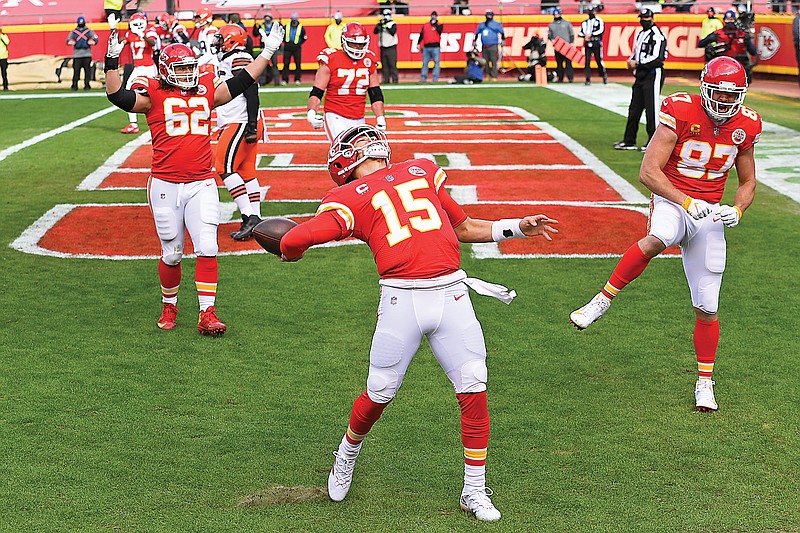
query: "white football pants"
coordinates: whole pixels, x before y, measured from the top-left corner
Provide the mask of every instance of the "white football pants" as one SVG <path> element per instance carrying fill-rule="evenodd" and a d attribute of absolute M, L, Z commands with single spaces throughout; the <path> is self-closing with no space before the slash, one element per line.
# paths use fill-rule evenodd
<path fill-rule="evenodd" d="M 158 235 L 162 246 L 162 258 L 167 265 L 177 265 L 183 257 L 185 230 L 189 232 L 197 256 L 214 257 L 218 254 L 217 230 L 220 220 L 220 207 L 218 190 L 214 179 L 210 179 L 185 183 L 173 183 L 150 177 L 148 183 L 148 199 Z"/>
<path fill-rule="evenodd" d="M 684 269 L 691 294 L 693 306 L 708 314 L 716 314 L 718 310 L 720 288 L 726 263 L 726 243 L 724 235 L 724 225 L 716 214 L 719 204 L 714 204 L 713 213 L 699 220 L 693 219 L 681 206 L 654 194 L 651 201 L 652 207 L 649 224 L 649 234 L 658 238 L 668 247 L 676 244 L 680 245 Z"/>
<path fill-rule="evenodd" d="M 367 389 L 370 399 L 378 403 L 387 403 L 394 397 L 402 382 L 407 369 L 418 349 L 423 336 L 427 337 L 434 355 L 452 383 L 456 393 L 472 393 L 486 390 L 487 374 L 485 344 L 481 326 L 476 317 L 471 302 L 468 288 L 462 280 L 441 287 L 414 289 L 391 287 L 382 283 L 376 330 L 372 341 Z"/>
<path fill-rule="evenodd" d="M 354 126 L 367 123 L 365 118 L 355 119 L 347 118 L 331 112 L 324 112 L 325 128 L 330 144 L 338 135 L 338 134 Z"/>

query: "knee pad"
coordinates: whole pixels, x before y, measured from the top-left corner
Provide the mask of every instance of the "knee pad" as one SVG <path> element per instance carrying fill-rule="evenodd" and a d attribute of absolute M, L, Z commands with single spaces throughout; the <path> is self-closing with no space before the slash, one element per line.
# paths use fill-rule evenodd
<path fill-rule="evenodd" d="M 163 241 L 171 241 L 177 237 L 178 227 L 174 212 L 171 208 L 163 207 L 153 207 L 153 214 L 158 236 Z"/>
<path fill-rule="evenodd" d="M 708 314 L 716 314 L 718 310 L 719 295 L 721 284 L 721 274 L 703 276 L 699 281 L 698 286 L 698 293 L 697 297 L 698 301 L 692 303 L 700 310 Z"/>
<path fill-rule="evenodd" d="M 370 398 L 373 402 L 384 404 L 390 402 L 394 397 L 399 389 L 400 381 L 398 373 L 393 368 L 382 368 L 370 366 L 367 382 L 367 391 Z"/>
<path fill-rule="evenodd" d="M 726 264 L 726 242 L 722 233 L 709 233 L 707 237 L 706 253 L 705 260 L 705 265 L 708 271 L 717 274 L 723 274 Z"/>
<path fill-rule="evenodd" d="M 464 363 L 461 367 L 460 372 L 460 379 L 461 383 L 459 389 L 455 393 L 475 393 L 485 391 L 488 377 L 488 370 L 485 363 L 485 359 L 474 359 Z"/>
<path fill-rule="evenodd" d="M 162 261 L 166 264 L 170 266 L 174 266 L 180 263 L 182 258 L 182 253 L 183 251 L 182 247 L 174 247 L 173 250 L 167 253 L 166 249 L 162 249 Z"/>

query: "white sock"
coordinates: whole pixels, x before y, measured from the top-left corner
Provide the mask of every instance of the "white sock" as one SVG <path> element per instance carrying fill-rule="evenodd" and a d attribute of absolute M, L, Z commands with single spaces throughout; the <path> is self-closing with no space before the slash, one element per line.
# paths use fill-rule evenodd
<path fill-rule="evenodd" d="M 464 484 L 464 488 L 463 492 L 470 492 L 477 489 L 483 490 L 486 486 L 485 475 L 486 469 L 485 465 L 479 466 L 470 465 L 465 463 Z"/>
<path fill-rule="evenodd" d="M 134 113 L 128 113 L 129 120 L 130 124 L 138 125 L 137 122 L 137 115 Z"/>
<path fill-rule="evenodd" d="M 255 214 L 252 209 L 247 193 L 247 190 L 243 180 L 238 173 L 231 174 L 223 180 L 226 187 L 233 199 L 242 215 L 249 216 Z"/>
<path fill-rule="evenodd" d="M 339 454 L 347 458 L 353 459 L 357 457 L 360 451 L 363 441 L 355 445 L 348 440 L 345 435 L 342 440 L 339 447 Z"/>
<path fill-rule="evenodd" d="M 261 218 L 261 189 L 257 178 L 253 178 L 252 180 L 245 182 L 248 199 L 250 203 L 250 207 L 254 214 Z M 255 198 L 259 199 L 255 201 L 252 200 Z"/>

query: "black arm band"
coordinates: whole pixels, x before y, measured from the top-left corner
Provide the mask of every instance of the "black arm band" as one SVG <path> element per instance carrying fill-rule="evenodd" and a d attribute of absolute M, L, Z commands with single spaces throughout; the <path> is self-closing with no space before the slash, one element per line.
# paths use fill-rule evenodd
<path fill-rule="evenodd" d="M 107 94 L 107 99 L 113 104 L 123 110 L 129 112 L 133 109 L 136 103 L 136 92 L 122 88 L 113 94 Z"/>
<path fill-rule="evenodd" d="M 107 55 L 104 60 L 104 72 L 108 72 L 110 70 L 118 70 L 119 66 L 119 57 L 111 57 Z"/>
<path fill-rule="evenodd" d="M 227 80 L 226 83 L 232 99 L 240 95 L 249 87 L 253 84 L 255 80 L 252 77 L 244 68 L 235 76 Z"/>
<path fill-rule="evenodd" d="M 379 101 L 383 102 L 384 100 L 383 94 L 380 86 L 373 87 L 369 87 L 367 90 L 371 104 Z"/>
<path fill-rule="evenodd" d="M 320 100 L 323 98 L 324 94 L 324 90 L 319 88 L 315 86 L 313 86 L 310 92 L 309 97 L 316 97 L 320 99 Z"/>

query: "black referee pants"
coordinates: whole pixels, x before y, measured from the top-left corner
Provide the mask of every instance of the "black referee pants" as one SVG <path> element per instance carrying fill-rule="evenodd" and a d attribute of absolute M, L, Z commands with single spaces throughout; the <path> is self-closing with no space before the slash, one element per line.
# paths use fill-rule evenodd
<path fill-rule="evenodd" d="M 591 59 L 594 57 L 600 77 L 606 79 L 606 71 L 602 57 L 602 42 L 592 42 L 590 47 L 588 44 L 584 46 L 585 50 L 585 81 L 591 81 Z"/>
<path fill-rule="evenodd" d="M 636 79 L 632 88 L 632 95 L 629 107 L 627 123 L 623 143 L 630 145 L 635 145 L 642 112 L 646 113 L 646 128 L 648 135 L 648 142 L 653 135 L 657 126 L 656 117 L 656 107 L 660 105 L 660 92 L 664 83 L 663 68 L 656 68 L 640 73 L 637 68 Z"/>

